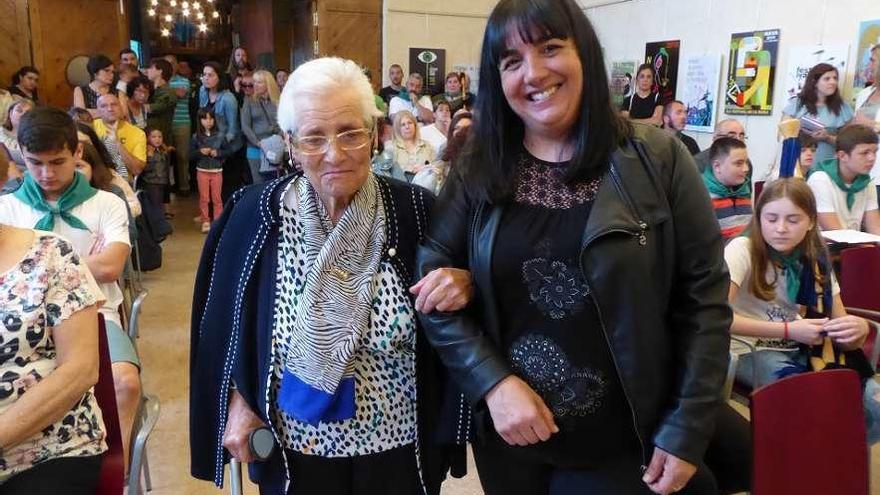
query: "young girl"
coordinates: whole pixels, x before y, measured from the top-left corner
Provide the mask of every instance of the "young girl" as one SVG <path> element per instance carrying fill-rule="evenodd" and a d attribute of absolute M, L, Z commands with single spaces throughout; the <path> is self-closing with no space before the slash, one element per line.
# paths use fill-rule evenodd
<path fill-rule="evenodd" d="M 215 116 L 213 111 L 203 107 L 198 110 L 198 123 L 197 132 L 191 141 L 190 156 L 197 156 L 197 180 L 199 192 L 199 202 L 202 225 L 200 230 L 206 234 L 210 229 L 210 222 L 219 218 L 222 212 L 221 190 L 222 186 L 222 171 L 223 163 L 228 155 L 228 148 L 225 137 L 217 128 Z M 212 207 L 213 217 L 209 215 L 209 203 Z"/>
<path fill-rule="evenodd" d="M 147 146 L 147 164 L 139 179 L 140 188 L 146 193 L 155 206 L 165 203 L 166 216 L 171 216 L 167 210 L 166 192 L 169 185 L 169 156 L 172 149 L 164 144 L 164 137 L 160 129 L 148 127 L 146 131 L 148 141 Z"/>
<path fill-rule="evenodd" d="M 730 273 L 729 301 L 734 311 L 731 333 L 745 337 L 759 349 L 740 358 L 736 379 L 751 385 L 765 385 L 788 375 L 844 365 L 855 368 L 860 359 L 860 349 L 868 333 L 867 321 L 846 313 L 824 243 L 818 231 L 816 204 L 809 186 L 801 179 L 787 178 L 768 183 L 758 200 L 748 237 L 736 237 L 725 247 L 725 257 Z M 864 385 L 864 405 L 869 443 L 880 442 L 880 385 L 870 376 Z M 863 375 L 873 374 L 869 369 Z"/>

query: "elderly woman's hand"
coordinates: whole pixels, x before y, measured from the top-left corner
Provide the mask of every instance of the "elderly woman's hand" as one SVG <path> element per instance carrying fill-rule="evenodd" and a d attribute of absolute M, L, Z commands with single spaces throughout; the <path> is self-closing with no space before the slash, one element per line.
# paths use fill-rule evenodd
<path fill-rule="evenodd" d="M 435 310 L 443 312 L 457 311 L 465 307 L 470 301 L 473 295 L 473 289 L 470 271 L 452 268 L 439 268 L 430 272 L 417 283 L 410 288 L 410 292 L 417 297 L 415 306 L 417 311 L 427 314 Z"/>
<path fill-rule="evenodd" d="M 262 421 L 251 409 L 237 390 L 233 390 L 231 395 L 228 418 L 222 444 L 230 453 L 232 457 L 244 463 L 253 462 L 256 458 L 251 450 L 249 442 L 249 436 L 251 432 L 265 425 Z"/>
<path fill-rule="evenodd" d="M 683 489 L 697 471 L 698 467 L 659 448 L 655 447 L 651 461 L 643 477 L 643 482 L 655 493 L 662 495 L 672 494 Z"/>

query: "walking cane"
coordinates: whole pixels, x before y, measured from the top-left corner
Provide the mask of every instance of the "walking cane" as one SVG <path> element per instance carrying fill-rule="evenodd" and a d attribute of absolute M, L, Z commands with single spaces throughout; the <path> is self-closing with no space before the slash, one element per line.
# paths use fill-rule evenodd
<path fill-rule="evenodd" d="M 249 446 L 251 451 L 258 461 L 263 461 L 267 460 L 271 457 L 275 444 L 274 435 L 270 429 L 266 427 L 262 427 L 254 430 L 249 434 Z M 242 463 L 238 460 L 234 458 L 230 460 L 230 491 L 231 495 L 243 495 L 242 474 Z"/>

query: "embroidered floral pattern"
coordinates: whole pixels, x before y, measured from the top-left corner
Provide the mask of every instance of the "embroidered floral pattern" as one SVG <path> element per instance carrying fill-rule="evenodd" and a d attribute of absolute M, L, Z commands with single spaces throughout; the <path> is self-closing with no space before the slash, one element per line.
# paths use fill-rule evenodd
<path fill-rule="evenodd" d="M 601 179 L 597 179 L 570 184 L 566 184 L 564 178 L 568 162 L 554 164 L 537 160 L 524 152 L 519 159 L 517 182 L 515 192 L 515 200 L 520 203 L 546 207 L 552 209 L 566 209 L 575 205 L 588 203 L 593 201 L 601 183 Z"/>
<path fill-rule="evenodd" d="M 527 285 L 530 299 L 542 313 L 554 319 L 559 320 L 578 313 L 584 308 L 589 289 L 579 269 L 557 260 L 551 261 L 544 258 L 535 258 L 522 263 L 523 278 Z"/>

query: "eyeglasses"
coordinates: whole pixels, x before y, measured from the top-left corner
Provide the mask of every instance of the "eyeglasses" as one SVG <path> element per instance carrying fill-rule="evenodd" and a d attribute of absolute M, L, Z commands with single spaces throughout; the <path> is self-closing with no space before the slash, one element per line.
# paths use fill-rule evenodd
<path fill-rule="evenodd" d="M 343 151 L 351 151 L 363 148 L 369 144 L 371 140 L 371 130 L 364 128 L 342 132 L 334 136 L 325 136 L 319 135 L 296 137 L 292 138 L 292 145 L 296 150 L 305 155 L 316 155 L 325 153 L 329 150 L 331 143 L 335 142 L 339 149 Z"/>
<path fill-rule="evenodd" d="M 721 133 L 715 135 L 716 138 L 727 137 L 737 139 L 743 141 L 744 141 L 748 140 L 748 136 L 744 133 L 728 132 L 729 133 L 725 133 L 721 134 Z"/>
<path fill-rule="evenodd" d="M 254 84 L 250 83 L 242 83 L 239 85 L 243 88 L 253 88 L 254 86 Z"/>

